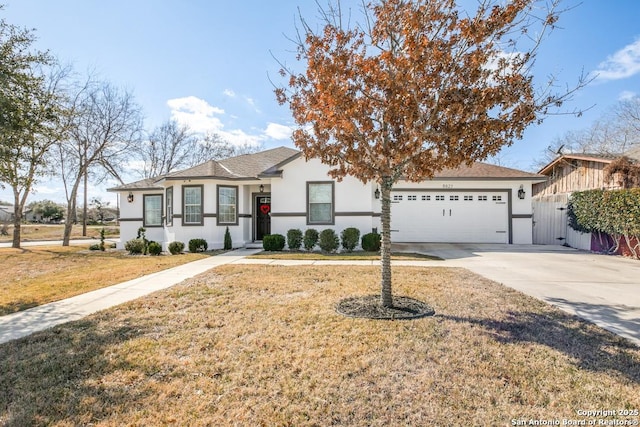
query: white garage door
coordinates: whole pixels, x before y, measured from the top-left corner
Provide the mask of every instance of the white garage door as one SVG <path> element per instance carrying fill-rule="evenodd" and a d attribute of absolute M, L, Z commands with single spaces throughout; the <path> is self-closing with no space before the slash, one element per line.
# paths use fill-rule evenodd
<path fill-rule="evenodd" d="M 392 241 L 399 242 L 440 242 L 463 243 L 509 243 L 507 193 L 503 191 L 434 191 L 430 192 L 420 191 L 392 191 L 391 219 Z"/>

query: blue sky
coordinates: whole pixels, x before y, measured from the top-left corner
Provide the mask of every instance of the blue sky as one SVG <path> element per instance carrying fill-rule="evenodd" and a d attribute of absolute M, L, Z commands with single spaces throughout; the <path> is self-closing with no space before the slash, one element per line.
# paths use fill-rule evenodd
<path fill-rule="evenodd" d="M 317 15 L 314 0 L 235 1 L 201 0 L 170 1 L 166 0 L 0 0 L 6 7 L 0 14 L 11 24 L 36 29 L 37 48 L 48 49 L 63 62 L 71 63 L 78 73 L 94 70 L 103 78 L 132 91 L 145 114 L 145 127 L 149 130 L 171 117 L 184 121 L 197 130 L 211 130 L 234 143 L 253 142 L 268 148 L 283 145 L 291 146 L 288 127 L 293 124 L 288 108 L 277 105 L 269 78 L 279 82 L 277 58 L 292 63 L 294 45 L 286 38 L 295 34 L 295 19 L 299 9 L 312 23 Z M 550 74 L 556 74 L 564 86 L 573 84 L 581 73 L 600 72 L 600 77 L 578 93 L 566 109 L 581 109 L 596 105 L 580 118 L 561 116 L 548 118 L 543 124 L 529 128 L 524 138 L 505 150 L 501 160 L 506 165 L 528 170 L 552 140 L 571 130 L 583 129 L 620 99 L 640 93 L 640 1 L 567 0 L 564 7 L 576 6 L 560 17 L 559 28 L 545 41 L 536 64 L 536 77 L 541 82 Z M 29 200 L 64 200 L 62 187 L 53 182 L 42 182 Z M 115 204 L 115 196 L 102 193 L 103 186 L 92 190 Z M 10 189 L 0 190 L 0 200 L 12 200 Z"/>

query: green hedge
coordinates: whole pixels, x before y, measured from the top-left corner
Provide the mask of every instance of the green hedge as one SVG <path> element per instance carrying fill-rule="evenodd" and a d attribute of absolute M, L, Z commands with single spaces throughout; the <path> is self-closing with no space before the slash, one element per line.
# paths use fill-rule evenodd
<path fill-rule="evenodd" d="M 621 190 L 593 190 L 573 193 L 568 206 L 569 227 L 581 232 L 597 232 L 606 233 L 613 236 L 640 236 L 640 188 Z"/>

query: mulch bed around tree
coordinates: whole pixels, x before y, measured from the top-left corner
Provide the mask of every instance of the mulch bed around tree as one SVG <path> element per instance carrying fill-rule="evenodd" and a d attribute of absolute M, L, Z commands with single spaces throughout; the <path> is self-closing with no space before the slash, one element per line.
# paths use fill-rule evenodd
<path fill-rule="evenodd" d="M 399 320 L 415 319 L 435 315 L 434 309 L 425 303 L 412 298 L 399 296 L 393 296 L 393 307 L 383 307 L 380 303 L 380 295 L 368 295 L 366 296 L 353 297 L 344 299 L 336 305 L 336 311 L 341 314 L 350 317 L 376 319 Z"/>

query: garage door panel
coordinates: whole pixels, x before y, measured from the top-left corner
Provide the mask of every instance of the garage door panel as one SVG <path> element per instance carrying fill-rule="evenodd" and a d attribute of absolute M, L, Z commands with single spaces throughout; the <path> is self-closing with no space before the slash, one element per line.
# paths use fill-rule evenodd
<path fill-rule="evenodd" d="M 397 191 L 392 193 L 391 221 L 392 239 L 397 242 L 441 242 L 464 243 L 508 243 L 508 213 L 507 196 L 505 192 L 488 191 L 484 192 L 427 192 Z"/>

